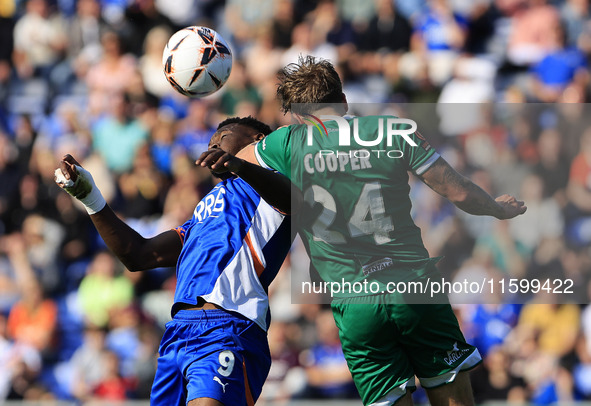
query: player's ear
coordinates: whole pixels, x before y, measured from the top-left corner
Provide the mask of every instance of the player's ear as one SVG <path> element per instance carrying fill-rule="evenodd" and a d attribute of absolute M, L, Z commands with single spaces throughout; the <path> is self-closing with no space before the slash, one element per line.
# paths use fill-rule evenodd
<path fill-rule="evenodd" d="M 256 141 L 258 141 L 264 138 L 266 136 L 262 133 L 257 133 L 259 134 L 255 134 L 254 139 Z"/>

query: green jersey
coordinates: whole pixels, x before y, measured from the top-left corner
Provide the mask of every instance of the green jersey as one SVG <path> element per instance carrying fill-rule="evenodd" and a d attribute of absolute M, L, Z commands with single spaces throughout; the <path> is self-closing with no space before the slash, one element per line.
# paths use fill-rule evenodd
<path fill-rule="evenodd" d="M 256 156 L 261 165 L 276 170 L 290 178 L 294 184 L 302 190 L 305 200 L 315 208 L 305 212 L 303 217 L 294 222 L 310 255 L 312 267 L 324 282 L 354 282 L 370 279 L 380 282 L 414 280 L 432 262 L 423 244 L 419 230 L 410 215 L 411 207 L 408 171 L 421 175 L 440 156 L 418 132 L 403 135 L 387 130 L 405 128 L 392 116 L 349 117 L 338 121 L 326 121 L 313 125 L 292 125 L 280 128 L 259 142 L 256 147 Z"/>

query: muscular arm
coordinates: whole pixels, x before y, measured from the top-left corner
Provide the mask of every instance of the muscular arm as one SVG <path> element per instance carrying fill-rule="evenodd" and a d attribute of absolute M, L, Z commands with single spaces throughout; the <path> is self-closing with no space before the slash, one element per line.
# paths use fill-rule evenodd
<path fill-rule="evenodd" d="M 181 251 L 182 245 L 179 235 L 175 231 L 170 230 L 148 239 L 143 237 L 119 218 L 106 203 L 103 208 L 90 215 L 91 220 L 108 247 L 130 271 L 137 271 L 161 267 L 170 267 L 175 266 Z M 79 174 L 76 168 L 80 164 L 70 155 L 66 155 L 60 163 L 60 170 L 67 181 L 76 182 Z M 92 179 L 86 181 L 86 189 L 81 188 L 82 182 L 77 186 L 67 186 L 56 178 L 56 182 L 79 200 L 83 194 L 89 195 L 89 189 L 96 188 Z M 92 175 L 84 171 L 90 179 Z"/>
<path fill-rule="evenodd" d="M 90 217 L 97 230 L 109 248 L 130 271 L 138 271 L 160 267 L 172 267 L 176 265 L 182 246 L 179 235 L 173 230 L 166 231 L 152 238 L 144 238 L 120 219 L 107 204 L 102 210 Z"/>
<path fill-rule="evenodd" d="M 452 168 L 443 158 L 440 158 L 420 176 L 421 180 L 437 193 L 447 198 L 459 208 L 467 213 L 475 215 L 486 215 L 493 216 L 499 219 L 508 219 L 524 213 L 526 209 L 523 202 L 517 201 L 513 196 L 503 195 L 495 199 L 478 186 Z"/>
<path fill-rule="evenodd" d="M 231 171 L 248 183 L 265 201 L 280 211 L 287 214 L 294 214 L 300 206 L 302 200 L 300 192 L 291 182 L 288 178 L 280 174 L 262 167 L 258 165 L 254 156 L 254 152 L 252 152 L 252 161 L 239 157 L 243 155 L 241 150 L 238 155 L 234 156 L 219 149 L 210 149 L 202 154 L 196 162 L 199 165 L 208 167 L 215 172 L 220 172 Z M 255 147 L 251 144 L 244 149 Z"/>

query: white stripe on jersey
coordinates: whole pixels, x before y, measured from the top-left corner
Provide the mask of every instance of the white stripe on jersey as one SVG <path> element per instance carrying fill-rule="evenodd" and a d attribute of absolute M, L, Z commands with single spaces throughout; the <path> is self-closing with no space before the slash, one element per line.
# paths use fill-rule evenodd
<path fill-rule="evenodd" d="M 436 152 L 429 158 L 418 168 L 416 170 L 414 174 L 419 175 L 423 174 L 426 170 L 430 168 L 433 163 L 438 159 L 439 159 L 440 155 Z"/>
<path fill-rule="evenodd" d="M 254 321 L 264 330 L 268 330 L 267 315 L 269 306 L 267 293 L 261 283 L 254 267 L 255 259 L 247 243 L 244 239 L 240 249 L 230 263 L 226 266 L 217 280 L 210 294 L 201 296 L 204 300 L 218 305 L 227 310 L 237 312 Z M 252 220 L 252 224 L 248 232 L 253 250 L 265 267 L 267 262 L 263 254 L 263 249 L 279 228 L 286 217 L 279 213 L 271 206 L 262 199 L 260 199 L 257 209 Z"/>
<path fill-rule="evenodd" d="M 258 144 L 264 141 L 264 137 L 263 140 L 259 141 L 255 144 L 255 149 L 254 147 L 255 152 L 255 156 L 260 166 L 265 168 L 268 169 L 273 170 L 273 168 L 272 168 L 265 163 L 260 154 L 258 151 Z"/>

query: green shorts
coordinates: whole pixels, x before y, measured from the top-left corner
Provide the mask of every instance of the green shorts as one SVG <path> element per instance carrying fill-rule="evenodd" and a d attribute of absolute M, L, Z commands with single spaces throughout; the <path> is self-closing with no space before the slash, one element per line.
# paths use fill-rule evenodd
<path fill-rule="evenodd" d="M 361 298 L 341 299 L 333 301 L 332 306 L 333 313 L 346 359 L 356 385 L 365 405 L 391 405 L 406 393 L 407 389 L 414 390 L 416 376 L 424 388 L 432 388 L 453 382 L 458 372 L 472 368 L 481 362 L 481 356 L 476 348 L 466 343 L 450 304 L 384 304 L 382 295 L 363 298 L 363 303 L 359 303 Z"/>

